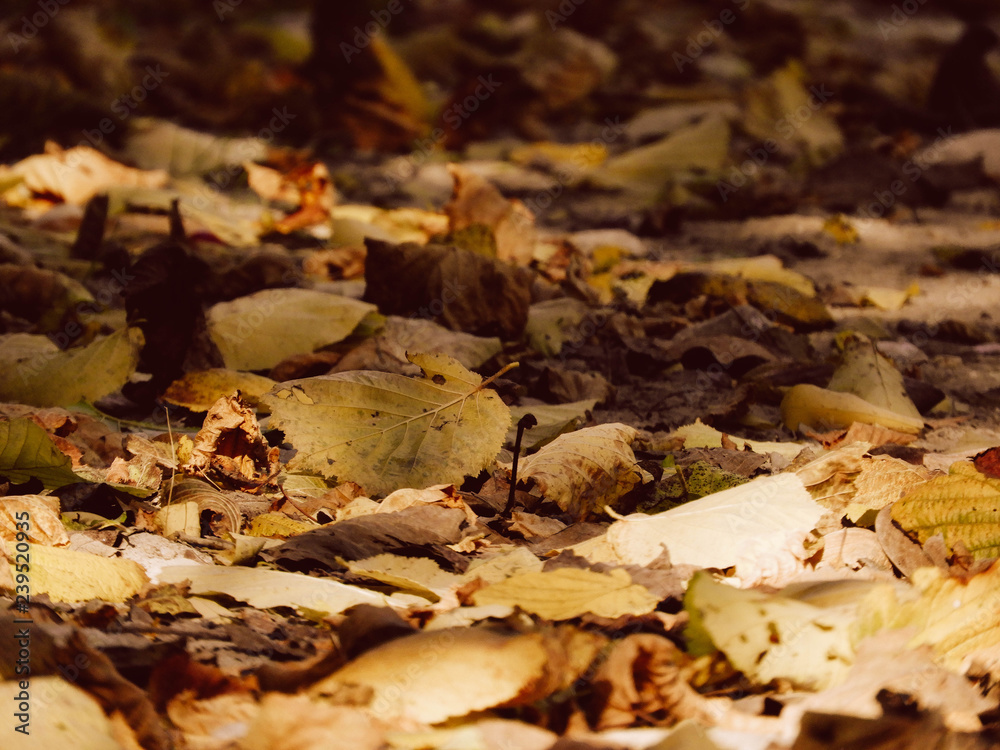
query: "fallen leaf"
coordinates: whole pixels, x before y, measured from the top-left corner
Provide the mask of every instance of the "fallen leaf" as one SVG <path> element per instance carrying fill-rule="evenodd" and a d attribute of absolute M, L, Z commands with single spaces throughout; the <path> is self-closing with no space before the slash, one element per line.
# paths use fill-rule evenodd
<path fill-rule="evenodd" d="M 124 602 L 138 593 L 149 580 L 141 566 L 130 560 L 118 558 L 107 558 L 63 548 L 31 544 L 27 555 L 30 567 L 31 594 L 47 594 L 55 602 L 78 602 L 93 599 L 100 599 L 111 602 Z M 9 563 L 14 566 L 13 556 L 9 550 L 7 556 Z M 18 553 L 19 563 L 22 555 Z"/>
<path fill-rule="evenodd" d="M 776 594 L 752 590 L 741 590 L 716 581 L 706 572 L 699 572 L 691 579 L 684 601 L 691 620 L 686 632 L 690 652 L 695 655 L 709 653 L 716 648 L 724 653 L 731 663 L 748 677 L 763 685 L 777 678 L 784 678 L 800 688 L 820 690 L 844 681 L 854 660 L 850 626 L 856 617 L 859 599 L 837 606 L 822 607 Z"/>
<path fill-rule="evenodd" d="M 782 419 L 788 430 L 797 431 L 803 424 L 818 427 L 845 428 L 856 422 L 880 425 L 887 428 L 911 434 L 918 434 L 924 428 L 924 419 L 909 417 L 873 405 L 852 393 L 840 393 L 809 384 L 798 384 L 787 390 L 781 404 Z"/>
<path fill-rule="evenodd" d="M 448 164 L 448 170 L 454 181 L 454 189 L 451 201 L 443 209 L 449 220 L 449 228 L 452 235 L 478 225 L 485 226 L 492 234 L 495 242 L 496 256 L 499 260 L 524 266 L 532 261 L 537 240 L 533 214 L 519 201 L 509 201 L 502 196 L 498 189 L 479 175 L 457 164 Z"/>
<path fill-rule="evenodd" d="M 359 483 L 373 493 L 386 494 L 402 487 L 424 486 L 441 482 L 459 483 L 468 472 L 474 474 L 489 464 L 499 451 L 509 423 L 509 410 L 495 393 L 482 387 L 482 378 L 444 355 L 411 355 L 410 360 L 424 370 L 424 378 L 412 379 L 388 373 L 354 372 L 282 383 L 262 399 L 272 410 L 271 427 L 283 430 L 298 452 L 288 466 Z"/>
<path fill-rule="evenodd" d="M 112 186 L 124 185 L 156 188 L 161 187 L 167 182 L 168 176 L 164 171 L 141 171 L 113 161 L 100 152 L 82 144 L 65 151 L 53 143 L 48 143 L 45 154 L 30 156 L 11 167 L 11 172 L 22 177 L 26 186 L 35 193 L 55 195 L 62 198 L 68 203 L 82 205 L 95 195 Z"/>
<path fill-rule="evenodd" d="M 165 401 L 198 412 L 205 412 L 220 398 L 238 390 L 247 403 L 255 407 L 259 402 L 260 396 L 269 391 L 277 383 L 270 378 L 229 369 L 215 368 L 188 373 L 170 385 L 161 398 Z"/>
<path fill-rule="evenodd" d="M 92 402 L 118 390 L 126 383 L 136 368 L 143 343 L 141 331 L 137 328 L 127 328 L 83 346 L 60 351 L 47 337 L 24 334 L 13 334 L 0 337 L 0 399 L 39 406 L 68 406 L 84 400 Z"/>
<path fill-rule="evenodd" d="M 550 620 L 568 620 L 590 613 L 600 617 L 615 618 L 625 615 L 642 615 L 652 611 L 659 602 L 642 585 L 634 584 L 626 571 L 618 568 L 602 573 L 584 569 L 562 568 L 554 571 L 521 573 L 482 589 L 473 595 L 474 602 L 479 605 L 500 604 L 515 605 L 526 611 Z"/>
<path fill-rule="evenodd" d="M 534 479 L 544 496 L 578 519 L 601 512 L 604 507 L 613 504 L 637 485 L 650 480 L 649 475 L 639 467 L 630 445 L 638 433 L 634 428 L 615 423 L 586 428 L 560 436 L 534 454 L 522 460 L 518 472 L 518 479 Z"/>
<path fill-rule="evenodd" d="M 845 393 L 852 393 L 873 405 L 908 418 L 918 420 L 922 417 L 913 402 L 907 394 L 902 375 L 889 358 L 879 352 L 867 337 L 855 334 L 848 337 L 844 343 L 842 363 L 835 371 L 828 385 L 829 390 Z"/>
<path fill-rule="evenodd" d="M 0 503 L 0 538 L 9 542 L 20 541 L 49 546 L 66 546 L 69 542 L 69 538 L 61 518 L 59 501 L 57 497 L 38 495 L 5 496 Z"/>
<path fill-rule="evenodd" d="M 633 514 L 614 522 L 605 534 L 618 564 L 648 565 L 666 550 L 672 563 L 691 565 L 701 568 L 726 568 L 736 565 L 740 560 L 767 553 L 773 554 L 801 549 L 804 537 L 812 529 L 824 510 L 811 498 L 799 479 L 790 473 L 756 479 L 743 485 L 696 500 L 652 516 Z M 586 542 L 575 548 L 578 554 L 586 556 Z"/>
<path fill-rule="evenodd" d="M 23 483 L 33 477 L 38 479 L 46 489 L 53 489 L 82 481 L 72 470 L 70 459 L 56 447 L 46 431 L 26 417 L 10 420 L 0 420 L 0 474 L 17 483 Z"/>
<path fill-rule="evenodd" d="M 936 534 L 942 534 L 949 550 L 961 543 L 977 560 L 1000 556 L 1000 480 L 980 474 L 970 462 L 956 462 L 948 475 L 935 477 L 913 489 L 893 506 L 892 518 L 905 531 L 923 543 Z"/>
<path fill-rule="evenodd" d="M 449 328 L 481 336 L 498 336 L 506 340 L 520 338 L 526 324 L 530 302 L 530 290 L 533 274 L 529 270 L 458 247 L 434 244 L 418 245 L 411 243 L 396 245 L 372 239 L 366 242 L 367 250 L 365 300 L 376 304 L 383 314 L 429 318 Z"/>
<path fill-rule="evenodd" d="M 230 567 L 207 565 L 179 565 L 166 568 L 159 574 L 159 582 L 179 584 L 189 581 L 191 593 L 201 595 L 222 594 L 260 609 L 279 607 L 292 607 L 301 613 L 315 612 L 323 616 L 340 613 L 357 604 L 371 604 L 384 607 L 389 600 L 384 595 L 329 579 L 316 578 L 300 574 L 254 568 Z"/>
<path fill-rule="evenodd" d="M 861 636 L 887 629 L 913 628 L 915 632 L 907 643 L 911 648 L 926 644 L 931 647 L 940 663 L 965 675 L 972 668 L 976 674 L 1000 674 L 1000 566 L 995 562 L 986 569 L 968 578 L 951 578 L 946 572 L 934 567 L 921 568 L 911 574 L 914 591 L 904 593 L 891 589 L 873 591 L 862 605 L 856 632 Z"/>
<path fill-rule="evenodd" d="M 114 727 L 98 701 L 84 689 L 58 676 L 33 676 L 30 681 L 30 693 L 25 688 L 26 680 L 0 681 L 0 697 L 15 709 L 9 731 L 11 736 L 5 742 L 5 747 L 16 750 L 44 747 L 48 748 L 69 747 L 85 750 L 123 750 L 118 728 Z M 30 706 L 29 702 L 22 700 L 22 694 L 43 700 L 45 705 L 58 706 L 58 710 L 17 711 L 19 704 Z M 18 729 L 19 725 L 27 728 L 22 735 Z"/>
<path fill-rule="evenodd" d="M 520 634 L 493 628 L 481 627 L 423 632 L 398 638 L 364 653 L 343 668 L 313 686 L 309 694 L 328 697 L 334 701 L 347 689 L 365 688 L 371 690 L 370 714 L 383 721 L 403 721 L 434 724 L 489 708 L 530 704 L 572 684 L 590 664 L 604 642 L 604 637 L 566 626 L 554 629 Z"/>
<path fill-rule="evenodd" d="M 319 347 L 338 342 L 347 337 L 367 314 L 375 310 L 374 306 L 354 299 L 307 289 L 267 289 L 232 301 L 219 303 L 208 310 L 207 317 L 209 334 L 221 353 L 227 368 L 238 370 L 267 370 L 291 355 L 311 352 Z"/>

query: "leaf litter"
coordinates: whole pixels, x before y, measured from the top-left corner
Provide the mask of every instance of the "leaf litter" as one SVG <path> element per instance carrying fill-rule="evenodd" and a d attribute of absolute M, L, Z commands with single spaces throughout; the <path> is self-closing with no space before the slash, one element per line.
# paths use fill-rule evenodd
<path fill-rule="evenodd" d="M 716 15 L 686 2 L 639 14 L 620 5 L 460 11 L 447 20 L 417 6 L 359 14 L 360 3 L 315 4 L 311 12 L 226 7 L 241 18 L 207 44 L 195 34 L 217 23 L 193 10 L 173 21 L 194 62 L 180 58 L 140 22 L 100 31 L 107 18 L 67 6 L 31 44 L 57 74 L 46 88 L 14 58 L 0 77 L 0 104 L 20 115 L 0 132 L 0 555 L 2 692 L 59 695 L 66 712 L 32 704 L 31 732 L 47 744 L 153 748 L 472 747 L 808 747 L 848 742 L 989 747 L 998 725 L 997 553 L 999 549 L 997 371 L 994 126 L 993 95 L 913 98 L 921 88 L 969 93 L 947 82 L 952 66 L 983 70 L 978 87 L 997 83 L 965 41 L 996 42 L 987 27 L 926 7 L 904 20 L 863 2 L 837 9 L 734 2 Z M 90 100 L 133 109 L 108 130 Z M 12 636 L 30 621 L 29 679 Z M 889 31 L 893 55 L 873 57 L 869 36 Z M 141 59 L 143 99 L 120 97 Z M 834 63 L 827 39 L 832 27 L 848 56 Z M 85 82 L 59 66 L 103 71 Z"/>

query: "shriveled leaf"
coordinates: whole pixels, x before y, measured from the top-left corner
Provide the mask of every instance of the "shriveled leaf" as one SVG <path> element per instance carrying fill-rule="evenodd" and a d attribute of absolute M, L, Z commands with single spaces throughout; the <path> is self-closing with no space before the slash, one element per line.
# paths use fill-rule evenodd
<path fill-rule="evenodd" d="M 420 317 L 432 316 L 434 321 L 449 328 L 483 336 L 499 336 L 505 340 L 520 338 L 527 320 L 533 274 L 527 269 L 459 247 L 436 244 L 419 245 L 414 243 L 396 245 L 372 239 L 366 242 L 367 251 L 365 300 L 375 304 L 383 314 Z"/>
<path fill-rule="evenodd" d="M 357 604 L 386 605 L 388 600 L 381 594 L 330 579 L 310 577 L 301 574 L 255 568 L 229 567 L 206 565 L 184 565 L 165 568 L 158 576 L 160 583 L 179 584 L 189 580 L 191 594 L 223 594 L 260 609 L 279 607 L 293 607 L 301 613 L 306 612 L 337 614 Z"/>
<path fill-rule="evenodd" d="M 51 546 L 62 546 L 68 544 L 69 538 L 61 519 L 59 499 L 53 496 L 30 495 L 26 496 L 7 496 L 0 499 L 0 538 L 9 542 L 17 540 L 19 532 L 23 534 L 29 542 Z"/>
<path fill-rule="evenodd" d="M 829 390 L 856 395 L 873 405 L 908 418 L 921 419 L 920 413 L 908 395 L 903 382 L 903 376 L 889 358 L 879 352 L 868 338 L 855 334 L 845 342 L 842 362 L 833 375 L 828 385 Z"/>
<path fill-rule="evenodd" d="M 960 462 L 953 465 L 949 475 L 936 477 L 917 487 L 893 506 L 892 517 L 903 529 L 923 543 L 936 534 L 942 534 L 949 549 L 961 542 L 977 560 L 1000 556 L 1000 480 L 980 474 L 971 463 Z"/>
<path fill-rule="evenodd" d="M 366 652 L 312 688 L 311 694 L 336 696 L 347 689 L 361 687 L 370 688 L 373 694 L 369 709 L 379 719 L 433 724 L 493 707 L 526 705 L 571 685 L 588 666 L 604 642 L 603 637 L 565 626 L 556 629 L 522 634 L 484 627 L 425 631 L 393 640 Z"/>
<path fill-rule="evenodd" d="M 893 457 L 884 455 L 867 456 L 872 444 L 863 442 L 853 442 L 827 452 L 795 471 L 815 500 L 830 510 L 843 515 L 850 505 L 878 510 L 896 501 L 908 491 L 925 483 L 933 475 L 930 470 Z"/>
<path fill-rule="evenodd" d="M 658 601 L 645 587 L 633 583 L 628 573 L 620 567 L 605 573 L 575 568 L 561 568 L 554 571 L 521 573 L 474 593 L 473 600 L 477 605 L 506 604 L 518 606 L 522 609 L 550 620 L 567 620 L 590 613 L 601 617 L 616 618 L 625 615 L 643 615 L 655 610 Z"/>
<path fill-rule="evenodd" d="M 311 352 L 319 347 L 340 341 L 348 336 L 365 316 L 376 309 L 373 305 L 349 298 L 306 289 L 268 289 L 231 301 L 217 304 L 208 311 L 207 320 L 210 336 L 221 352 L 226 367 L 237 370 L 252 370 L 269 369 L 291 355 Z"/>
<path fill-rule="evenodd" d="M 45 430 L 29 419 L 20 418 L 12 420 L 0 420 L 0 475 L 16 483 L 23 483 L 33 477 L 38 479 L 46 489 L 53 489 L 82 481 L 72 470 L 70 459 L 57 448 Z"/>
<path fill-rule="evenodd" d="M 519 478 L 533 479 L 546 497 L 578 519 L 600 512 L 604 507 L 613 504 L 638 484 L 648 480 L 648 475 L 637 464 L 631 445 L 637 434 L 636 430 L 623 424 L 615 423 L 586 428 L 558 437 L 535 454 L 523 460 L 519 469 Z"/>
<path fill-rule="evenodd" d="M 67 406 L 83 400 L 92 402 L 118 390 L 126 383 L 136 367 L 143 341 L 139 328 L 127 328 L 84 346 L 60 351 L 47 337 L 16 334 L 0 338 L 0 400 L 42 406 Z"/>
<path fill-rule="evenodd" d="M 119 558 L 108 558 L 63 548 L 30 544 L 31 594 L 47 594 L 52 600 L 60 602 L 76 602 L 96 599 L 119 603 L 127 600 L 138 593 L 149 581 L 142 567 L 136 562 Z M 8 561 L 13 568 L 14 561 L 10 545 L 8 545 Z"/>
<path fill-rule="evenodd" d="M 714 580 L 710 573 L 698 572 L 691 580 L 685 598 L 685 607 L 691 619 L 686 633 L 691 652 L 696 655 L 709 653 L 716 648 L 724 653 L 734 666 L 757 683 L 766 684 L 772 679 L 783 678 L 802 688 L 817 690 L 826 688 L 843 680 L 854 660 L 850 627 L 857 615 L 857 602 L 823 607 L 775 594 L 754 590 L 740 590 Z"/>
<path fill-rule="evenodd" d="M 409 359 L 423 369 L 424 378 L 416 379 L 380 372 L 351 372 L 287 382 L 278 386 L 262 399 L 272 409 L 271 427 L 281 429 L 298 452 L 290 467 L 358 483 L 373 493 L 386 494 L 402 487 L 420 487 L 443 482 L 460 483 L 465 475 L 478 473 L 497 455 L 510 422 L 509 409 L 493 391 L 482 388 L 482 378 L 444 355 L 412 355 Z"/>
<path fill-rule="evenodd" d="M 454 190 L 452 200 L 443 208 L 449 219 L 449 229 L 455 243 L 473 249 L 459 240 L 462 232 L 474 227 L 482 227 L 492 236 L 496 257 L 501 260 L 526 266 L 532 259 L 537 241 L 533 214 L 519 201 L 510 201 L 504 198 L 498 189 L 478 174 L 460 165 L 450 164 L 448 169 L 454 180 Z"/>
<path fill-rule="evenodd" d="M 845 428 L 855 422 L 880 425 L 887 428 L 911 434 L 918 434 L 923 428 L 923 418 L 908 417 L 886 409 L 878 407 L 851 393 L 840 393 L 809 384 L 800 384 L 788 389 L 781 403 L 782 420 L 788 429 L 795 431 L 803 424 L 814 427 Z"/>
<path fill-rule="evenodd" d="M 32 155 L 11 167 L 11 173 L 23 177 L 25 186 L 35 193 L 60 196 L 68 203 L 82 205 L 95 195 L 110 187 L 119 185 L 161 188 L 169 177 L 164 171 L 141 171 L 111 160 L 100 152 L 83 144 L 65 151 L 50 142 L 44 154 Z"/>

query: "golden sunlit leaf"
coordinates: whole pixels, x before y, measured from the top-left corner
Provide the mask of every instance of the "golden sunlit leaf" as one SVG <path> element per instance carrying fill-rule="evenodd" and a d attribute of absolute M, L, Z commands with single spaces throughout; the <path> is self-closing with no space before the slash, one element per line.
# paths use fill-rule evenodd
<path fill-rule="evenodd" d="M 389 373 L 361 371 L 292 381 L 281 384 L 262 399 L 272 409 L 271 427 L 281 429 L 298 452 L 288 466 L 344 481 L 355 481 L 373 493 L 386 494 L 404 487 L 420 487 L 444 482 L 459 483 L 466 474 L 474 474 L 489 464 L 499 451 L 510 421 L 509 410 L 495 392 L 482 387 L 482 378 L 445 355 L 411 355 L 410 360 L 424 370 L 424 377 L 415 379 Z"/>
<path fill-rule="evenodd" d="M 902 528 L 923 543 L 936 534 L 942 534 L 949 549 L 961 542 L 976 559 L 996 557 L 1000 554 L 1000 479 L 988 477 L 978 472 L 971 463 L 957 463 L 952 466 L 950 475 L 936 477 L 917 487 L 893 506 L 892 517 Z"/>
<path fill-rule="evenodd" d="M 601 617 L 616 618 L 627 614 L 640 615 L 653 611 L 659 601 L 643 586 L 633 583 L 628 573 L 620 567 L 604 573 L 574 568 L 561 568 L 553 571 L 518 574 L 475 593 L 473 599 L 477 605 L 500 604 L 515 605 L 526 611 L 551 620 L 567 620 L 590 613 Z"/>

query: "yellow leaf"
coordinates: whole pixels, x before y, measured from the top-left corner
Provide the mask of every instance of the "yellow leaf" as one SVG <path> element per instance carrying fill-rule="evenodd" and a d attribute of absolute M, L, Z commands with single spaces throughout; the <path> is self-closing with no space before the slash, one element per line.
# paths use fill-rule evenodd
<path fill-rule="evenodd" d="M 39 708 L 43 706 L 59 707 L 52 710 L 45 709 L 25 712 L 27 726 L 30 733 L 22 734 L 14 729 L 22 723 L 17 718 L 18 696 L 25 692 L 23 678 L 0 682 L 0 700 L 14 709 L 13 719 L 7 719 L 11 725 L 5 731 L 4 749 L 9 750 L 35 750 L 39 748 L 72 748 L 76 750 L 121 750 L 124 746 L 119 740 L 121 729 L 114 726 L 95 697 L 80 687 L 57 675 L 31 675 L 29 694 Z M 71 664 L 63 669 L 74 669 Z"/>
<path fill-rule="evenodd" d="M 826 220 L 823 225 L 823 231 L 830 236 L 840 245 L 856 244 L 859 240 L 860 236 L 856 228 L 842 215 L 839 214 Z"/>
<path fill-rule="evenodd" d="M 571 685 L 588 666 L 605 641 L 601 636 L 565 626 L 554 629 L 520 634 L 486 627 L 464 628 L 420 632 L 393 640 L 366 652 L 313 687 L 311 694 L 333 696 L 362 687 L 372 689 L 372 699 L 368 708 L 375 717 L 385 721 L 408 721 L 430 724 L 496 707 L 526 705 Z"/>
<path fill-rule="evenodd" d="M 647 614 L 655 609 L 658 601 L 645 587 L 633 583 L 628 573 L 620 567 L 605 573 L 573 568 L 562 568 L 548 572 L 535 572 L 519 574 L 476 592 L 473 597 L 476 605 L 509 604 L 550 620 L 567 620 L 590 613 L 601 617 L 616 618 L 627 614 L 636 615 Z"/>
<path fill-rule="evenodd" d="M 365 316 L 376 309 L 374 305 L 349 298 L 306 289 L 266 289 L 247 296 L 213 306 L 207 313 L 208 332 L 219 350 L 227 367 L 236 370 L 252 370 L 269 369 L 291 355 L 309 353 L 322 346 L 340 341 L 348 336 Z"/>
<path fill-rule="evenodd" d="M 21 334 L 0 337 L 0 400 L 42 406 L 68 406 L 83 400 L 91 402 L 118 390 L 126 383 L 136 368 L 143 341 L 139 328 L 127 328 L 84 346 L 61 351 L 44 336 L 32 336 Z"/>
<path fill-rule="evenodd" d="M 386 606 L 388 599 L 381 594 L 329 579 L 322 579 L 293 573 L 253 568 L 231 567 L 208 565 L 169 566 L 160 572 L 158 578 L 161 583 L 175 583 L 190 582 L 190 591 L 194 594 L 223 594 L 260 609 L 283 606 L 295 608 L 301 612 L 313 611 L 328 614 L 337 614 L 357 604 L 371 604 L 377 606 Z"/>
<path fill-rule="evenodd" d="M 245 372 L 220 368 L 215 368 L 188 373 L 170 385 L 161 398 L 165 401 L 198 412 L 205 412 L 220 398 L 231 395 L 237 390 L 249 405 L 256 406 L 260 397 L 274 386 L 277 382 L 269 378 Z"/>
<path fill-rule="evenodd" d="M 420 487 L 438 483 L 460 483 L 467 473 L 476 474 L 496 457 L 510 422 L 509 410 L 495 392 L 482 387 L 482 378 L 445 355 L 410 355 L 410 361 L 424 369 L 424 378 L 410 378 L 390 373 L 356 371 L 286 382 L 262 398 L 272 411 L 270 427 L 281 429 L 298 452 L 288 466 L 362 484 L 371 493 L 386 494 L 402 487 Z"/>
<path fill-rule="evenodd" d="M 734 666 L 756 682 L 764 684 L 775 678 L 783 678 L 802 688 L 821 690 L 842 681 L 855 658 L 850 637 L 850 626 L 857 614 L 857 602 L 823 607 L 783 596 L 755 590 L 741 590 L 713 580 L 712 575 L 700 570 L 691 580 L 683 603 L 691 618 L 686 635 L 693 654 L 709 653 L 716 648 L 724 653 Z"/>
<path fill-rule="evenodd" d="M 828 385 L 829 390 L 856 395 L 873 405 L 908 418 L 921 419 L 920 413 L 907 393 L 902 375 L 890 359 L 881 353 L 869 339 L 859 334 L 851 334 L 844 343 L 842 362 L 835 371 Z"/>
<path fill-rule="evenodd" d="M 971 463 L 955 463 L 948 476 L 938 476 L 917 487 L 893 506 L 892 517 L 904 530 L 914 534 L 922 544 L 934 534 L 942 534 L 946 544 L 950 549 L 960 542 L 978 559 L 1000 556 L 1000 480 L 980 474 Z"/>
<path fill-rule="evenodd" d="M 96 599 L 112 602 L 124 602 L 139 592 L 149 581 L 142 567 L 131 560 L 101 557 L 91 554 L 67 549 L 31 544 L 27 555 L 30 568 L 30 586 L 32 594 L 48 594 L 53 601 L 74 602 Z M 8 544 L 7 557 L 13 569 L 14 557 L 12 545 Z"/>
<path fill-rule="evenodd" d="M 917 596 L 902 596 L 890 590 L 873 591 L 862 606 L 857 631 L 865 634 L 884 628 L 916 628 L 916 633 L 908 644 L 912 647 L 928 643 L 944 665 L 964 673 L 974 661 L 995 675 L 1000 667 L 1000 564 L 994 562 L 988 569 L 967 579 L 947 577 L 946 573 L 936 568 L 920 568 L 911 577 Z"/>
<path fill-rule="evenodd" d="M 846 428 L 855 422 L 880 425 L 887 428 L 911 434 L 918 434 L 923 428 L 923 419 L 908 417 L 873 405 L 853 394 L 836 392 L 809 384 L 799 384 L 789 389 L 783 398 L 781 406 L 782 419 L 787 428 L 795 432 L 802 425 L 831 428 Z"/>

